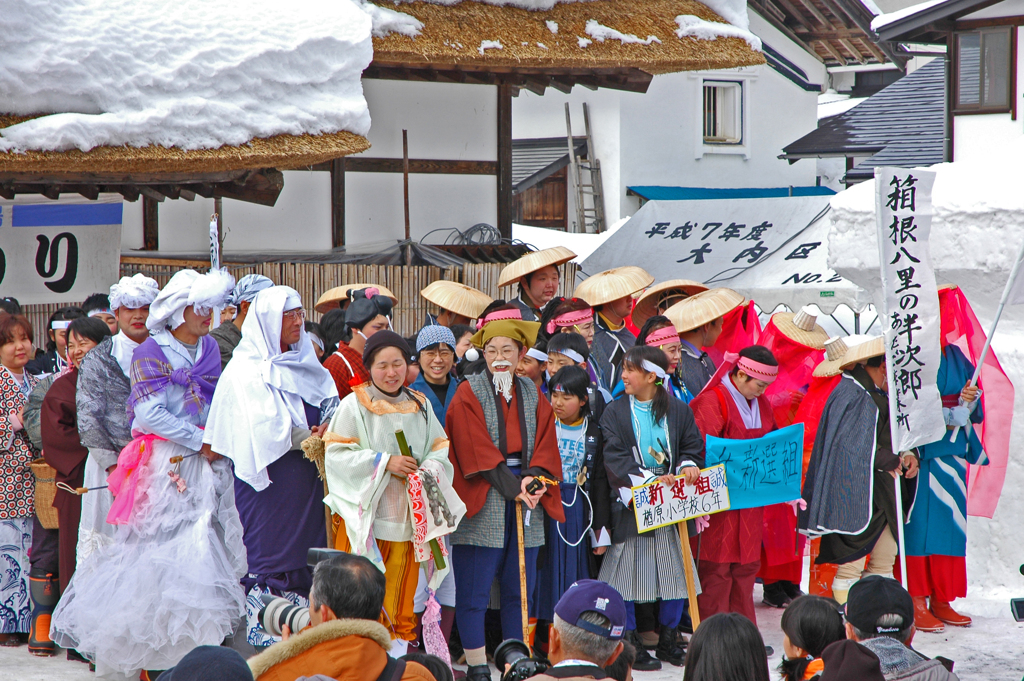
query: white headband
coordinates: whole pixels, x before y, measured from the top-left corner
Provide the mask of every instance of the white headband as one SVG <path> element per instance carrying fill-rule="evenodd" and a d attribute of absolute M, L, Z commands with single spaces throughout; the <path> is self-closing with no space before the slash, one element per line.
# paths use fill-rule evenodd
<path fill-rule="evenodd" d="M 535 359 L 540 362 L 547 362 L 548 358 L 547 354 L 535 348 L 531 347 L 527 351 L 526 355 Z"/>
<path fill-rule="evenodd" d="M 309 336 L 311 340 L 321 351 L 325 351 L 325 346 L 323 341 L 315 334 L 310 333 Z"/>
<path fill-rule="evenodd" d="M 99 309 L 92 310 L 86 315 L 89 317 L 95 317 L 102 314 L 107 314 L 113 316 L 114 312 L 113 314 L 112 309 L 103 308 Z"/>
<path fill-rule="evenodd" d="M 582 355 L 571 349 L 565 348 L 566 349 L 554 350 L 552 352 L 557 354 L 561 354 L 569 358 L 578 364 L 582 364 L 586 361 Z"/>
<path fill-rule="evenodd" d="M 63 321 L 53 321 L 51 324 L 51 329 L 56 330 L 66 330 L 70 324 L 70 320 Z"/>
<path fill-rule="evenodd" d="M 658 365 L 648 360 L 642 360 L 642 368 L 646 371 L 655 374 L 659 380 L 663 381 L 668 379 L 668 375 L 665 370 Z"/>

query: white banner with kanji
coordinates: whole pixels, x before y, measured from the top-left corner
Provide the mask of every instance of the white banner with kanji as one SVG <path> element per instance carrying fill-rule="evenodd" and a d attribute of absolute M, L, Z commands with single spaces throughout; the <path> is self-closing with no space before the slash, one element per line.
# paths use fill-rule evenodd
<path fill-rule="evenodd" d="M 724 463 L 701 470 L 698 480 L 694 485 L 686 485 L 682 475 L 676 477 L 671 486 L 656 481 L 632 488 L 633 505 L 636 516 L 638 531 L 642 533 L 664 526 L 731 509 Z"/>
<path fill-rule="evenodd" d="M 893 452 L 901 452 L 939 440 L 946 432 L 937 377 L 941 357 L 940 334 L 941 326 L 937 286 L 930 254 L 929 239 L 933 212 L 932 189 L 936 174 L 929 171 L 884 167 L 875 169 L 876 213 L 884 301 L 882 315 L 886 352 L 889 401 Z"/>

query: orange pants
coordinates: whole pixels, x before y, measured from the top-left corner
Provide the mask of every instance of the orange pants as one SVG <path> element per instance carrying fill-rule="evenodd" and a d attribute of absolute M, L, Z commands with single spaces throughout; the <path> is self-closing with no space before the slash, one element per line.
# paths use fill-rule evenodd
<path fill-rule="evenodd" d="M 386 582 L 386 592 L 384 602 L 384 611 L 379 619 L 380 623 L 391 631 L 393 639 L 412 641 L 416 640 L 416 627 L 418 619 L 414 611 L 414 598 L 417 586 L 420 566 L 415 560 L 412 542 L 395 542 L 377 539 L 377 544 L 384 562 Z M 335 549 L 351 553 L 350 545 L 344 522 L 339 516 L 334 515 Z"/>

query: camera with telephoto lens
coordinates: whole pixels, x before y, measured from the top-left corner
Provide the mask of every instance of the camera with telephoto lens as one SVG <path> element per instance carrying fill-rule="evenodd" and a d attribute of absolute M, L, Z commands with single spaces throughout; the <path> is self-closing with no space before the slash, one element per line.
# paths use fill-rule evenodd
<path fill-rule="evenodd" d="M 531 656 L 530 650 L 525 643 L 516 639 L 508 639 L 501 643 L 494 652 L 494 660 L 496 668 L 502 672 L 501 681 L 522 681 L 546 672 L 550 665 L 546 662 Z"/>
<path fill-rule="evenodd" d="M 282 637 L 283 627 L 287 625 L 293 634 L 299 632 L 310 624 L 309 608 L 296 605 L 287 599 L 268 594 L 264 594 L 260 597 L 265 606 L 258 612 L 258 621 L 263 630 L 274 637 Z"/>

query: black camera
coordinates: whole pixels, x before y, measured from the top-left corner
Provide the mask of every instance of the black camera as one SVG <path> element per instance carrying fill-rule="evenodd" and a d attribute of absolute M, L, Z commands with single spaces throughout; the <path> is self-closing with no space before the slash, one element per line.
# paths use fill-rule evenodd
<path fill-rule="evenodd" d="M 508 639 L 501 643 L 494 652 L 494 664 L 501 674 L 501 681 L 522 681 L 544 673 L 551 666 L 546 662 L 531 656 L 529 647 L 522 641 L 515 639 Z"/>
<path fill-rule="evenodd" d="M 346 554 L 346 552 L 334 549 L 320 548 L 310 548 L 307 552 L 307 565 L 310 567 L 315 567 L 319 562 L 330 559 L 338 555 Z"/>
<path fill-rule="evenodd" d="M 287 599 L 268 594 L 264 594 L 260 596 L 264 605 L 258 614 L 258 621 L 263 630 L 273 636 L 278 637 L 282 636 L 283 627 L 287 625 L 293 634 L 298 632 L 310 625 L 310 616 L 308 607 L 297 606 Z"/>
<path fill-rule="evenodd" d="M 1015 598 L 1010 601 L 1011 612 L 1016 622 L 1020 622 L 1024 621 L 1024 598 Z M 1020 565 L 1020 571 L 1023 576 L 1024 574 L 1024 565 Z"/>

